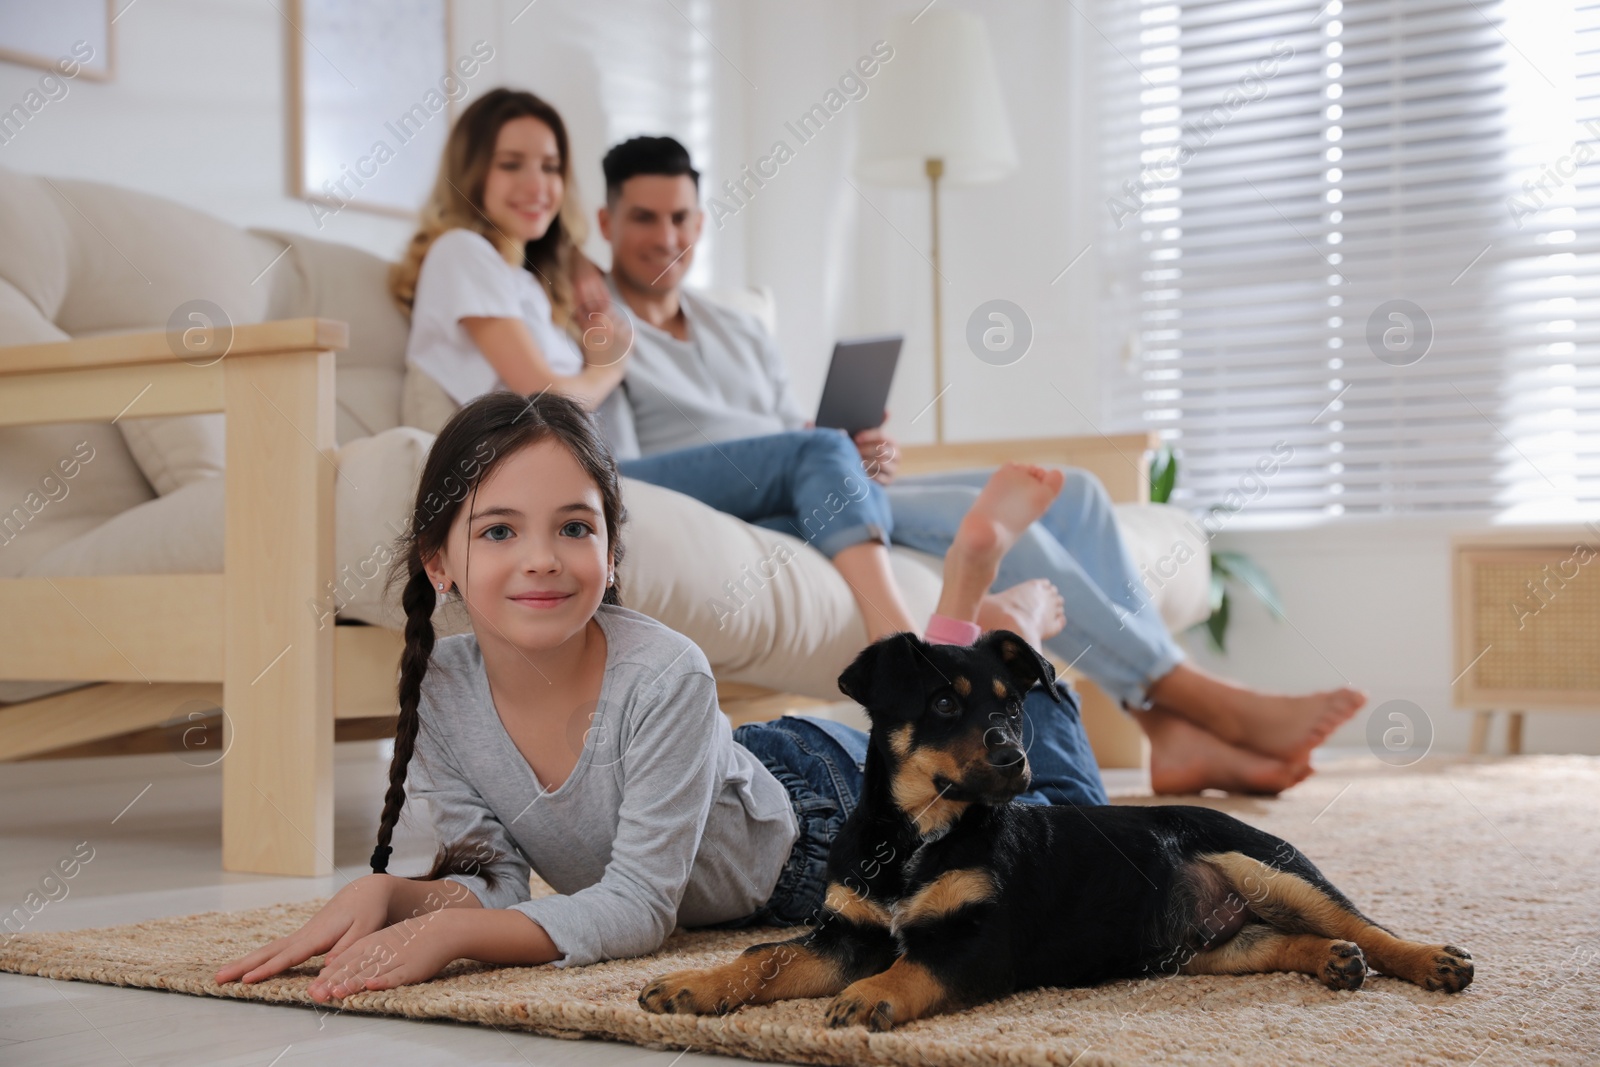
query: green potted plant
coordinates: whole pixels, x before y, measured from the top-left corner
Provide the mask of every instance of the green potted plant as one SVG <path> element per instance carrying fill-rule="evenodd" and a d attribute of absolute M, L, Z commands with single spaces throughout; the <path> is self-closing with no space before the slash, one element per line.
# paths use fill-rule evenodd
<path fill-rule="evenodd" d="M 1210 599 L 1211 615 L 1195 627 L 1205 629 L 1214 650 L 1221 654 L 1227 654 L 1225 640 L 1231 617 L 1231 591 L 1241 587 L 1255 596 L 1277 620 L 1284 617 L 1280 599 L 1271 579 L 1259 565 L 1241 552 L 1212 550 L 1210 554 L 1211 572 Z M 1178 461 L 1170 447 L 1163 445 L 1152 457 L 1150 465 L 1150 500 L 1156 503 L 1169 503 L 1178 475 Z M 1205 509 L 1210 513 L 1230 510 L 1219 503 Z"/>

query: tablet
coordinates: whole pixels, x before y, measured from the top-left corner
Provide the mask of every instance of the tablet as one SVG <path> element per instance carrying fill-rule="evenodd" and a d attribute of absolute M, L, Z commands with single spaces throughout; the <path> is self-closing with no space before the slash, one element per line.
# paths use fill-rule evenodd
<path fill-rule="evenodd" d="M 889 335 L 881 337 L 843 340 L 836 343 L 815 422 L 817 427 L 838 428 L 851 433 L 881 426 L 895 367 L 903 342 L 903 335 Z"/>

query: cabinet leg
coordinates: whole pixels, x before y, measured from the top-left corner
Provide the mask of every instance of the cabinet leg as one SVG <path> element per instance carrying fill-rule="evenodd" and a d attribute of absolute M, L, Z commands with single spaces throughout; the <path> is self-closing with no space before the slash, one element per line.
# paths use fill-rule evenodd
<path fill-rule="evenodd" d="M 1476 711 L 1472 725 L 1469 743 L 1469 753 L 1473 755 L 1482 755 L 1486 751 L 1488 735 L 1493 715 L 1493 711 Z"/>
<path fill-rule="evenodd" d="M 1507 743 L 1507 754 L 1521 754 L 1523 750 L 1523 732 L 1525 713 L 1519 709 L 1508 712 Z"/>

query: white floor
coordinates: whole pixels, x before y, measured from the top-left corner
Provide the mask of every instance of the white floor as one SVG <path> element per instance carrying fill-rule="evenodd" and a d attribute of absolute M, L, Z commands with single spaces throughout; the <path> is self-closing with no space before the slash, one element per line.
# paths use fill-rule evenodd
<path fill-rule="evenodd" d="M 0 764 L 0 910 L 8 910 L 39 887 L 40 880 L 86 841 L 94 855 L 67 884 L 67 896 L 48 904 L 29 924 L 29 931 L 72 930 L 217 909 L 237 909 L 328 895 L 347 880 L 366 873 L 387 771 L 387 746 L 379 741 L 336 745 L 335 877 L 299 879 L 224 873 L 220 868 L 220 767 L 196 768 L 169 754 Z M 652 1051 L 614 1042 L 558 1040 L 470 1025 L 342 1014 L 0 973 L 0 1064 L 46 1067 L 77 1065 L 275 1065 L 338 1063 L 340 1067 L 451 1064 L 557 1065 L 634 1064 L 656 1067 L 729 1064 L 728 1058 Z M 397 835 L 394 870 L 416 870 L 424 866 L 432 845 L 414 832 Z M 1107 775 L 1114 793 L 1139 787 L 1137 773 Z"/>

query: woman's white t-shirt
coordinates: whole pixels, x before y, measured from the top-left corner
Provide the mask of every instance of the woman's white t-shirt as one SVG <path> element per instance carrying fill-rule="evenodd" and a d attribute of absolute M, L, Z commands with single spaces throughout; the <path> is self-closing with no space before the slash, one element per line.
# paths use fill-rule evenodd
<path fill-rule="evenodd" d="M 574 340 L 553 323 L 550 300 L 531 272 L 507 262 L 489 240 L 476 232 L 456 227 L 438 236 L 423 259 L 416 287 L 406 361 L 431 376 L 456 401 L 463 404 L 486 393 L 507 387 L 459 322 L 466 317 L 519 318 L 524 321 L 552 373 L 561 376 L 578 375 L 585 364 Z"/>

